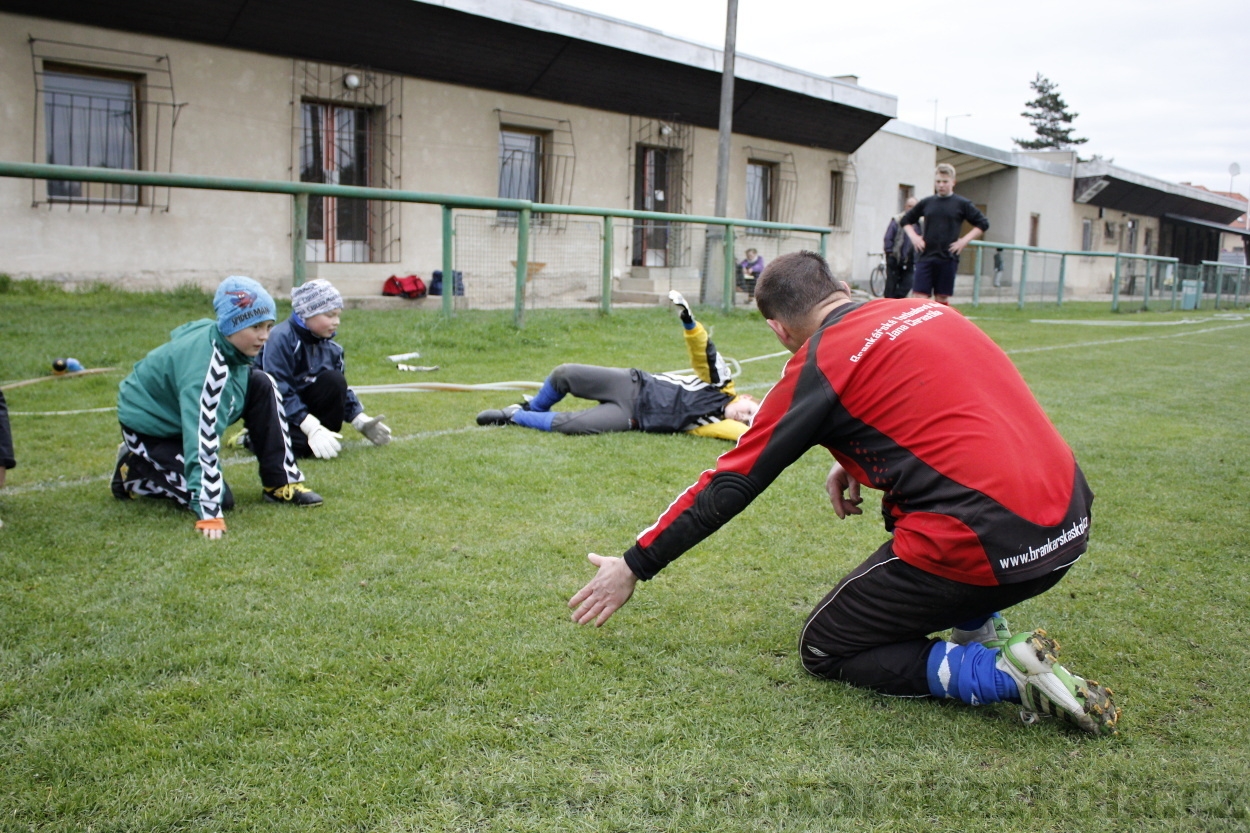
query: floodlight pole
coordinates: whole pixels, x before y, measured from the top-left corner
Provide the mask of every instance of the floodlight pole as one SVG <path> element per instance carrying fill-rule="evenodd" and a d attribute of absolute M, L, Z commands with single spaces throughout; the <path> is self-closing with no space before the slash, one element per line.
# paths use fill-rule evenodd
<path fill-rule="evenodd" d="M 738 4 L 737 0 L 727 0 L 727 14 L 719 119 L 717 178 L 714 213 L 715 217 L 728 217 L 727 213 L 734 92 L 734 68 L 736 48 L 736 23 Z M 723 281 L 716 280 L 704 270 L 702 299 L 704 303 L 732 302 L 732 296 L 725 297 L 725 293 L 731 291 L 723 286 Z M 723 241 L 724 227 L 708 228 L 708 263 L 711 252 L 715 251 L 714 242 Z M 724 266 L 724 272 L 728 275 L 731 267 L 727 262 Z"/>

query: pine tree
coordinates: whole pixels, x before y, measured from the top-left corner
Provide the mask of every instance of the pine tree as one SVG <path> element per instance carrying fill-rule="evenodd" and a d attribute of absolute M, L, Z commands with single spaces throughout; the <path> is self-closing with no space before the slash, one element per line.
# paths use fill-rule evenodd
<path fill-rule="evenodd" d="M 1079 114 L 1067 111 L 1068 106 L 1059 94 L 1058 85 L 1039 73 L 1029 86 L 1038 94 L 1036 98 L 1026 103 L 1027 110 L 1021 113 L 1033 126 L 1038 138 L 1034 139 L 1012 139 L 1020 148 L 1028 150 L 1051 149 L 1067 149 L 1087 142 L 1088 138 L 1073 138 L 1073 129 L 1070 125 Z"/>

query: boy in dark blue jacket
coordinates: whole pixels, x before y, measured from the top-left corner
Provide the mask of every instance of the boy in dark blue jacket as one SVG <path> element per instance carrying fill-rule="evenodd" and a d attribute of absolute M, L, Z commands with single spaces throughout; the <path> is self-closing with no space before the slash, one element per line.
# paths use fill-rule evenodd
<path fill-rule="evenodd" d="M 343 302 L 340 294 L 327 280 L 317 279 L 296 287 L 292 292 L 292 315 L 274 328 L 257 362 L 258 366 L 272 377 L 281 394 L 293 448 L 298 457 L 335 458 L 341 449 L 341 427 L 347 421 L 375 445 L 390 443 L 391 431 L 381 416 L 369 417 L 345 378 L 344 350 L 334 339 L 339 325 Z"/>

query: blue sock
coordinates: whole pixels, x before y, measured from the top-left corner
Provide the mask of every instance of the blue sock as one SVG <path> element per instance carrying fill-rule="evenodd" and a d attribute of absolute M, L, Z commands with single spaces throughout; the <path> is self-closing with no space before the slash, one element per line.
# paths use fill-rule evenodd
<path fill-rule="evenodd" d="M 936 697 L 957 699 L 971 705 L 979 705 L 1001 701 L 1020 702 L 1018 688 L 1011 676 L 995 667 L 1000 652 L 977 643 L 960 646 L 947 642 L 936 642 L 931 650 L 927 662 L 927 676 L 930 693 Z"/>
<path fill-rule="evenodd" d="M 514 424 L 545 431 L 551 431 L 556 413 L 548 411 L 529 411 L 519 410 L 512 416 L 511 420 Z"/>
<path fill-rule="evenodd" d="M 554 386 L 548 377 L 544 382 L 537 394 L 529 401 L 529 411 L 534 412 L 544 412 L 549 411 L 552 406 L 557 403 L 563 398 L 563 394 L 559 393 Z"/>

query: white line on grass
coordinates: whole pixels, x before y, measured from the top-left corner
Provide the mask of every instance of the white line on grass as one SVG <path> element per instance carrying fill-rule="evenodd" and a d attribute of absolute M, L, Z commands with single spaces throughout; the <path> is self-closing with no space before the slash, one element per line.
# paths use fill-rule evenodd
<path fill-rule="evenodd" d="M 61 479 L 28 484 L 5 489 L 3 494 L 20 494 L 49 491 L 112 480 L 110 474 L 79 478 L 71 480 Z M 434 439 L 439 437 L 481 430 L 477 425 L 423 432 L 391 438 L 393 442 L 406 442 L 416 440 Z M 238 455 L 221 461 L 222 467 L 231 467 L 255 462 L 256 458 L 252 455 Z M 364 439 L 341 442 L 342 447 L 370 447 L 371 443 Z"/>
<path fill-rule="evenodd" d="M 117 409 L 115 406 L 106 407 L 74 410 L 52 411 L 10 411 L 10 416 L 60 416 L 111 412 Z"/>
<path fill-rule="evenodd" d="M 1059 345 L 1019 348 L 1005 351 L 1008 355 L 1097 346 L 1188 337 L 1197 335 L 1225 330 L 1250 327 L 1250 323 L 1239 323 L 1177 333 L 1171 333 L 1160 335 L 1148 335 Z"/>
<path fill-rule="evenodd" d="M 1233 321 L 1244 321 L 1244 316 L 1240 314 L 1227 313 L 1201 318 L 1187 318 L 1165 321 L 1133 320 L 1079 320 L 1057 319 L 1032 319 L 1029 323 L 1038 324 L 1051 324 L 1104 327 L 1137 327 L 1174 326 L 1192 324 L 1205 324 L 1216 320 Z"/>

